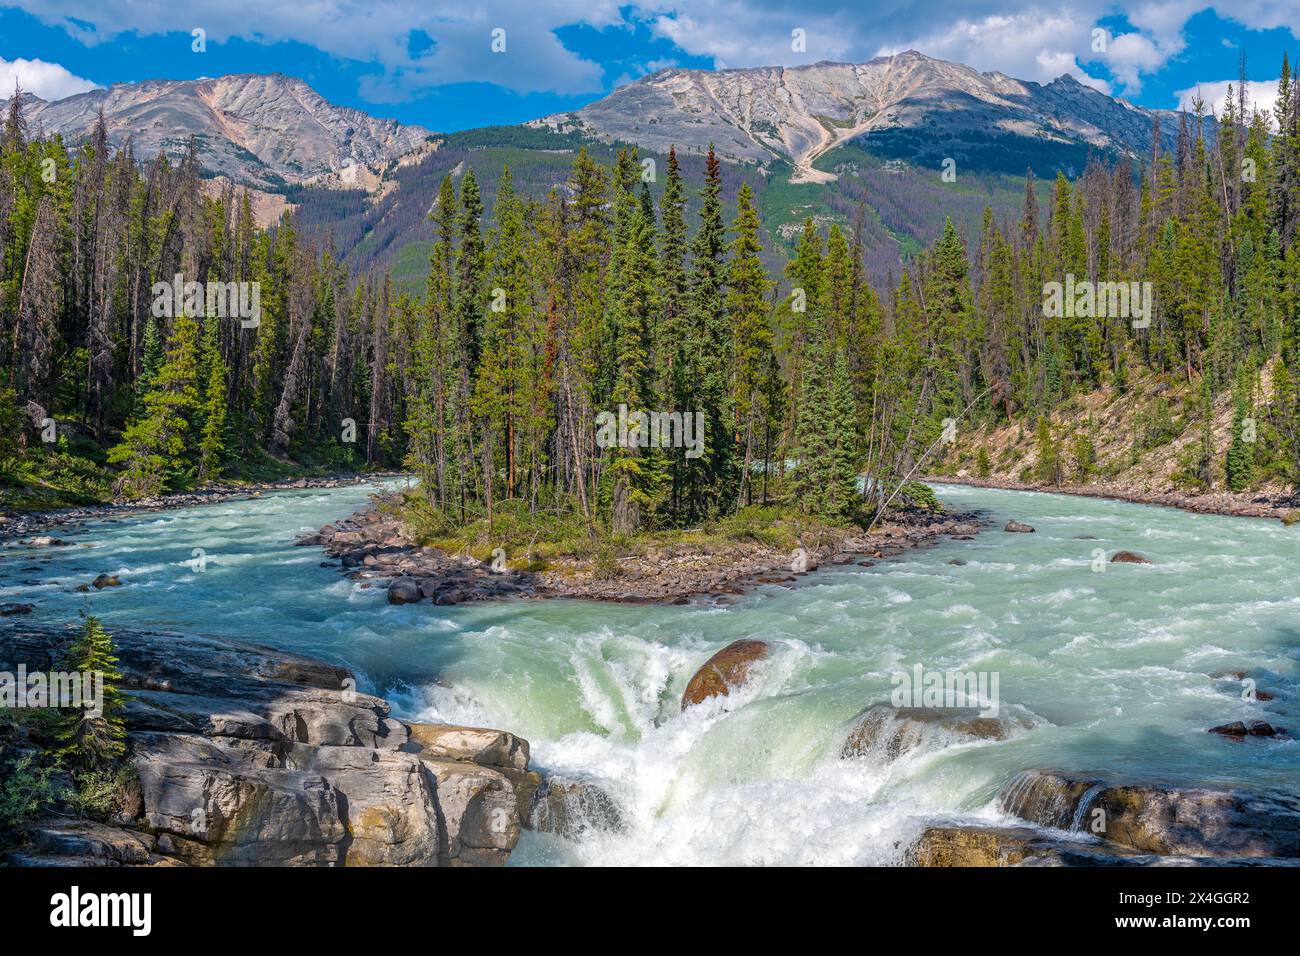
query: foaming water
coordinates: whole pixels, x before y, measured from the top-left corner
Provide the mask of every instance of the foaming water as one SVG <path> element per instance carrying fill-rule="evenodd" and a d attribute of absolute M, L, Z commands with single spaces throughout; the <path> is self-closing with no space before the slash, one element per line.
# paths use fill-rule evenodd
<path fill-rule="evenodd" d="M 354 511 L 371 488 L 300 491 L 93 524 L 59 533 L 85 547 L 0 551 L 0 601 L 33 600 L 38 620 L 71 620 L 85 607 L 112 625 L 167 628 L 272 644 L 346 663 L 408 718 L 505 727 L 531 740 L 535 767 L 597 783 L 618 805 L 625 828 L 572 841 L 527 832 L 513 863 L 811 864 L 893 863 L 926 822 L 958 816 L 1000 820 L 995 794 L 1024 768 L 1043 767 L 1191 783 L 1296 789 L 1300 747 L 1293 739 L 1234 743 L 1207 736 L 1205 728 L 1232 720 L 1264 719 L 1290 728 L 1297 688 L 1300 533 L 1279 523 L 1201 516 L 1113 501 L 940 486 L 946 504 L 985 512 L 989 526 L 971 541 L 950 541 L 869 567 L 841 566 L 807 577 L 795 591 L 766 586 L 725 606 L 623 606 L 574 601 L 511 601 L 449 608 L 387 605 L 382 590 L 357 587 L 293 537 Z M 860 710 L 889 698 L 892 674 L 917 666 L 998 673 L 1003 713 L 1016 716 L 1018 728 L 1006 741 L 975 741 L 935 732 L 892 761 L 878 754 L 841 760 L 841 750 Z M 765 639 L 773 651 L 731 697 L 680 711 L 684 685 L 706 657 L 738 637 Z M 1240 669 L 1277 697 L 1269 704 L 1243 700 L 1241 683 L 1211 676 Z M 1096 560 L 1096 551 L 1140 550 L 1153 565 L 1113 565 Z M 73 588 L 103 572 L 119 575 L 123 587 L 77 594 Z M 1035 534 L 1005 534 L 999 529 L 1010 516 L 1035 525 Z"/>

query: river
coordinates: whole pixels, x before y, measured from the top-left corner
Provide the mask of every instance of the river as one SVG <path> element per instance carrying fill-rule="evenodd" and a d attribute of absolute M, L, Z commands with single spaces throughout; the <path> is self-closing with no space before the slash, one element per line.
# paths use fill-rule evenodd
<path fill-rule="evenodd" d="M 984 513 L 991 525 L 970 541 L 949 541 L 868 567 L 840 566 L 803 578 L 799 588 L 762 587 L 727 606 L 637 606 L 561 600 L 500 602 L 454 607 L 388 606 L 382 589 L 361 589 L 322 562 L 319 548 L 292 546 L 295 536 L 353 512 L 373 487 L 304 490 L 89 523 L 57 532 L 79 547 L 2 551 L 0 601 L 34 601 L 37 621 L 74 620 L 84 608 L 113 625 L 177 630 L 256 641 L 344 663 L 357 671 L 364 689 L 390 697 L 400 717 L 508 728 L 533 742 L 533 766 L 597 780 L 616 798 L 626 829 L 576 842 L 526 832 L 512 864 L 837 864 L 894 862 L 926 821 L 956 817 L 997 821 L 994 795 L 1019 770 L 1036 766 L 1178 782 L 1297 789 L 1300 743 L 1293 739 L 1230 741 L 1206 735 L 1206 727 L 1232 720 L 1262 718 L 1290 727 L 1300 669 L 1300 531 L 1269 521 L 1207 516 L 1112 501 L 954 486 L 936 487 L 945 504 Z M 890 699 L 891 675 L 917 666 L 997 673 L 1002 712 L 1025 725 L 1008 740 L 960 743 L 938 737 L 889 764 L 838 758 L 854 717 L 866 705 Z M 678 711 L 684 684 L 710 653 L 739 637 L 768 640 L 774 651 L 730 701 Z M 1222 670 L 1246 670 L 1275 701 L 1245 701 L 1240 682 L 1211 678 Z M 81 594 L 72 589 L 103 572 L 119 575 L 124 586 Z M 1098 563 L 1122 547 L 1150 556 L 1151 566 Z M 1009 516 L 1035 525 L 1035 535 L 1000 531 Z"/>

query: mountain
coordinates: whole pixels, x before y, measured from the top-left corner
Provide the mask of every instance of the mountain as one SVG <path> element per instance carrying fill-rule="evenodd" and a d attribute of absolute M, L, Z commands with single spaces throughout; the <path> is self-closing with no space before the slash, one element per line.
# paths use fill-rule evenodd
<path fill-rule="evenodd" d="M 794 167 L 793 182 L 828 182 L 836 173 L 814 164 L 838 146 L 853 141 L 876 154 L 931 165 L 953 156 L 960 170 L 965 164 L 1020 173 L 1038 155 L 1081 168 L 1090 152 L 1133 156 L 1150 150 L 1153 121 L 1171 145 L 1178 131 L 1179 114 L 1168 111 L 1151 111 L 1108 96 L 1066 75 L 1044 85 L 932 58 L 910 51 L 857 64 L 823 62 L 808 66 L 718 70 L 668 69 L 646 76 L 577 111 L 545 117 L 532 125 L 613 142 L 624 141 L 662 152 L 674 144 L 679 150 L 702 151 L 712 142 L 721 156 L 739 162 L 785 161 Z"/>
<path fill-rule="evenodd" d="M 117 84 L 51 102 L 25 96 L 24 114 L 30 128 L 75 142 L 88 135 L 102 108 L 112 144 L 119 147 L 131 138 L 137 157 L 146 161 L 162 150 L 175 160 L 185 153 L 189 139 L 194 136 L 204 173 L 275 192 L 319 176 L 344 173 L 355 167 L 382 166 L 424 145 L 430 131 L 328 103 L 302 80 L 280 74 L 241 74 L 188 81 L 157 80 Z"/>
<path fill-rule="evenodd" d="M 132 139 L 141 162 L 162 149 L 175 159 L 194 136 L 206 175 L 255 187 L 259 222 L 272 223 L 285 209 L 295 208 L 304 231 L 329 238 L 353 269 L 391 268 L 403 289 L 422 290 L 430 245 L 428 218 L 441 177 L 475 169 L 490 220 L 496 181 L 508 163 L 517 190 L 539 200 L 567 183 L 574 152 L 583 147 L 608 164 L 620 144 L 633 143 L 662 170 L 669 146 L 676 146 L 687 183 L 694 189 L 703 181 L 703 153 L 712 141 L 725 162 L 724 199 L 730 217 L 739 183 L 748 182 L 758 198 L 771 267 L 778 270 L 804 220 L 861 227 L 868 273 L 881 286 L 891 285 L 910 257 L 935 239 L 949 216 L 970 237 L 988 205 L 999 220 L 1020 216 L 1026 168 L 1032 168 L 1045 191 L 1058 171 L 1077 177 L 1091 157 L 1118 158 L 1147 154 L 1158 126 L 1166 151 L 1176 146 L 1181 115 L 1148 110 L 1108 96 L 1065 76 L 1043 85 L 907 52 L 859 64 L 836 63 L 714 71 L 669 69 L 642 78 L 581 109 L 514 126 L 488 127 L 442 135 L 329 104 L 299 79 L 276 74 L 120 84 L 49 103 L 28 97 L 25 111 L 30 127 L 74 141 L 88 134 L 102 106 L 115 146 Z M 957 179 L 948 182 L 938 174 L 945 158 L 956 160 Z"/>

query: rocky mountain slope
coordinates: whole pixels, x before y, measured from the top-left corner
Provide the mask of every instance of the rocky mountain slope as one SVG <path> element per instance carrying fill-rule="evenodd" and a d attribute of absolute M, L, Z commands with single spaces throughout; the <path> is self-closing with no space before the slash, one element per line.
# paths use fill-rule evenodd
<path fill-rule="evenodd" d="M 836 146 L 858 138 L 896 146 L 915 136 L 974 147 L 1008 136 L 1038 143 L 1128 154 L 1149 150 L 1154 118 L 1168 138 L 1177 134 L 1178 114 L 1145 109 L 1114 99 L 1065 75 L 1045 86 L 932 58 L 910 51 L 857 64 L 823 62 L 802 68 L 770 67 L 713 71 L 666 69 L 627 85 L 576 112 L 552 115 L 534 123 L 560 131 L 576 131 L 608 141 L 621 140 L 662 151 L 675 144 L 679 149 L 704 150 L 711 141 L 724 157 L 740 161 L 786 160 L 796 168 L 795 181 L 829 181 L 836 174 L 813 166 L 816 160 Z"/>
<path fill-rule="evenodd" d="M 1202 487 L 1196 472 L 1205 430 L 1198 388 L 1181 377 L 1146 373 L 1133 377 L 1122 390 L 1109 383 L 1074 398 L 1057 408 L 1048 418 L 1063 473 L 1059 486 L 1044 479 L 1034 417 L 1020 414 L 1011 422 L 960 428 L 946 456 L 929 466 L 929 478 L 1002 488 L 1042 490 L 1171 506 L 1194 512 L 1278 518 L 1290 524 L 1300 518 L 1298 495 L 1279 476 L 1262 469 L 1250 492 L 1234 493 L 1227 488 L 1225 461 L 1232 438 L 1234 407 L 1231 391 L 1216 397 L 1209 432 L 1213 447 L 1210 488 Z M 1275 361 L 1262 370 L 1255 389 L 1258 396 L 1272 395 Z M 1080 438 L 1092 460 L 1084 473 L 1079 462 Z M 1263 421 L 1266 409 L 1261 405 L 1253 414 Z"/>
<path fill-rule="evenodd" d="M 75 142 L 88 134 L 102 108 L 112 144 L 119 147 L 131 138 L 138 157 L 145 161 L 162 150 L 175 159 L 183 155 L 190 137 L 195 137 L 204 171 L 263 189 L 276 189 L 360 166 L 382 166 L 422 146 L 430 134 L 426 129 L 370 116 L 361 111 L 330 104 L 300 79 L 279 74 L 244 74 L 188 81 L 159 80 L 119 84 L 50 102 L 31 96 L 25 97 L 25 116 L 30 128 Z"/>

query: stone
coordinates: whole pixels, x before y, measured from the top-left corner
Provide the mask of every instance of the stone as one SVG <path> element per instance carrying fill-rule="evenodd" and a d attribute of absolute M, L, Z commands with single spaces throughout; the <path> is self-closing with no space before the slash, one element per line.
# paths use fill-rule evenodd
<path fill-rule="evenodd" d="M 1007 522 L 1004 528 L 1004 532 L 1017 533 L 1032 533 L 1036 531 L 1033 526 L 1014 520 Z"/>
<path fill-rule="evenodd" d="M 417 603 L 423 599 L 420 586 L 414 579 L 407 577 L 401 577 L 394 580 L 387 590 L 387 599 L 389 604 L 402 604 Z"/>
<path fill-rule="evenodd" d="M 23 615 L 32 613 L 34 609 L 34 605 L 27 603 L 4 603 L 0 605 L 0 616 L 12 616 Z"/>
<path fill-rule="evenodd" d="M 754 663 L 766 657 L 770 648 L 764 641 L 741 639 L 731 643 L 710 657 L 691 678 L 683 694 L 681 710 L 713 697 L 727 695 L 734 689 L 744 684 Z"/>
<path fill-rule="evenodd" d="M 496 769 L 471 763 L 438 760 L 422 754 L 418 758 L 435 780 L 437 801 L 445 826 L 444 853 L 452 865 L 504 865 L 520 837 L 522 822 L 517 794 L 509 778 Z"/>
<path fill-rule="evenodd" d="M 1243 737 L 1247 735 L 1249 731 L 1244 722 L 1240 721 L 1235 721 L 1225 724 L 1210 728 L 1207 732 L 1224 736 Z"/>
<path fill-rule="evenodd" d="M 153 855 L 155 841 L 152 836 L 91 820 L 76 818 L 54 818 L 21 827 L 15 838 L 22 844 L 26 853 L 65 858 L 80 858 L 90 865 L 136 865 L 148 863 Z"/>
<path fill-rule="evenodd" d="M 855 719 L 855 725 L 841 751 L 841 758 L 862 757 L 875 757 L 882 763 L 890 762 L 928 742 L 947 743 L 1006 739 L 1018 724 L 1003 717 L 981 716 L 975 708 L 896 708 L 891 704 L 881 702 L 864 709 Z"/>
<path fill-rule="evenodd" d="M 1119 550 L 1110 559 L 1110 563 L 1145 564 L 1149 565 L 1153 563 L 1150 559 L 1138 553 L 1125 550 Z"/>
<path fill-rule="evenodd" d="M 108 587 L 117 587 L 121 586 L 121 581 L 117 576 L 105 574 L 99 574 L 92 582 L 92 586 L 97 589 L 102 589 Z"/>
<path fill-rule="evenodd" d="M 528 769 L 530 747 L 528 741 L 507 732 L 494 729 L 413 723 L 408 725 L 410 746 L 415 752 L 437 759 L 474 762 L 480 765 L 524 771 Z"/>

